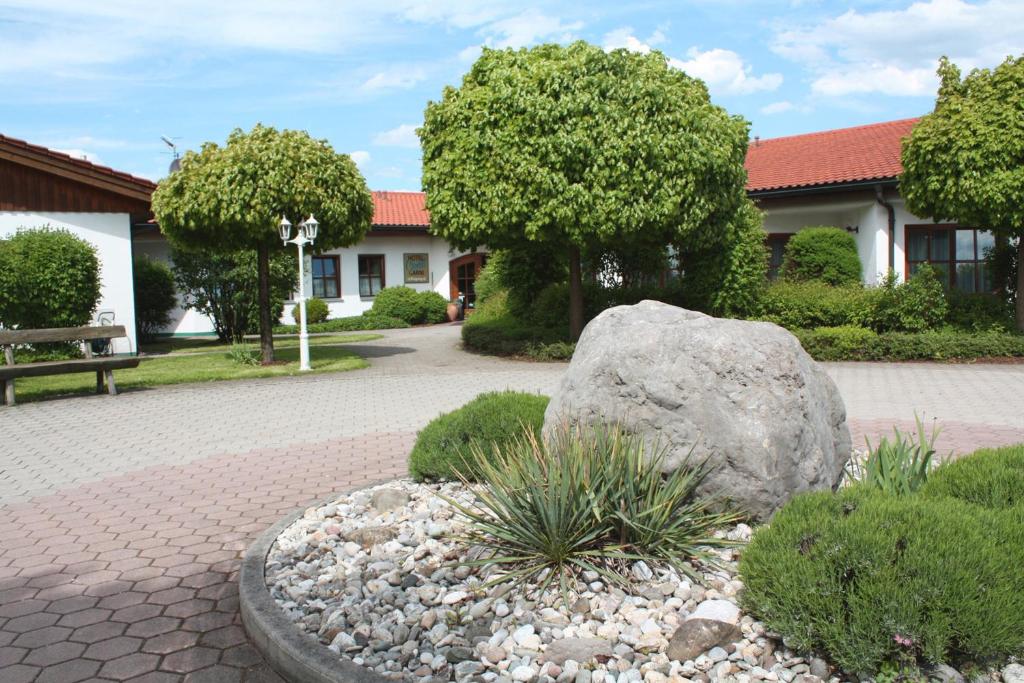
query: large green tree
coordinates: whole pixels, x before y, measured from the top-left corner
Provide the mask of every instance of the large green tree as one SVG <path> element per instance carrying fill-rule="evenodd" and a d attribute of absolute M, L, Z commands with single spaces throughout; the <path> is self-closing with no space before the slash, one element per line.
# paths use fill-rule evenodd
<path fill-rule="evenodd" d="M 938 70 L 941 83 L 933 112 L 923 117 L 903 144 L 902 157 L 904 172 L 900 180 L 900 188 L 910 210 L 915 214 L 991 230 L 1003 239 L 1017 239 L 1018 264 L 1024 255 L 1024 57 L 1008 59 L 994 69 L 975 69 L 962 79 L 959 68 L 943 57 Z M 1016 304 L 1016 323 L 1024 331 L 1024 268 L 1019 268 Z"/>
<path fill-rule="evenodd" d="M 562 254 L 570 275 L 570 330 L 577 339 L 583 324 L 581 254 L 628 242 L 636 249 L 659 250 L 671 242 L 708 246 L 724 239 L 725 229 L 743 202 L 748 123 L 711 103 L 704 84 L 669 66 L 665 57 L 657 51 L 646 55 L 620 50 L 609 52 L 581 41 L 568 46 L 548 45 L 518 50 L 485 50 L 458 87 L 446 87 L 440 101 L 428 103 L 420 135 L 423 153 L 423 180 L 434 231 L 461 248 L 480 245 L 523 252 L 524 244 Z"/>
<path fill-rule="evenodd" d="M 271 250 L 283 250 L 277 227 L 282 214 L 297 222 L 313 213 L 320 225 L 315 247 L 319 250 L 347 246 L 361 240 L 370 226 L 373 209 L 372 198 L 360 172 L 348 155 L 336 153 L 326 141 L 313 139 L 305 131 L 283 130 L 257 125 L 250 131 L 234 130 L 223 147 L 206 142 L 199 153 L 189 152 L 182 159 L 180 168 L 161 182 L 153 197 L 153 210 L 162 231 L 176 248 L 187 250 L 208 249 L 221 252 L 256 251 L 259 282 L 259 323 L 263 363 L 273 362 L 270 261 Z"/>

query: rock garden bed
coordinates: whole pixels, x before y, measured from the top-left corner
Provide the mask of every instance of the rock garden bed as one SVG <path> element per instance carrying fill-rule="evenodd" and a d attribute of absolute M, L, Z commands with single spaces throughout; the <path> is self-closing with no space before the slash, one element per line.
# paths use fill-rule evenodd
<path fill-rule="evenodd" d="M 313 635 L 338 655 L 396 680 L 570 681 L 588 683 L 607 681 L 772 680 L 811 682 L 829 676 L 828 666 L 821 660 L 807 661 L 775 643 L 758 621 L 741 614 L 735 598 L 742 585 L 735 577 L 734 550 L 715 550 L 722 568 L 696 567 L 704 586 L 670 569 L 655 570 L 640 561 L 628 568 L 628 591 L 606 584 L 597 573 L 583 575 L 567 605 L 557 587 L 541 596 L 510 582 L 488 586 L 493 577 L 486 568 L 466 566 L 467 550 L 458 540 L 464 524 L 444 497 L 469 505 L 473 496 L 460 483 L 424 484 L 400 481 L 344 496 L 329 504 L 311 509 L 282 533 L 268 555 L 265 573 L 271 595 L 298 628 Z M 748 540 L 751 528 L 742 523 L 722 533 L 738 541 Z"/>

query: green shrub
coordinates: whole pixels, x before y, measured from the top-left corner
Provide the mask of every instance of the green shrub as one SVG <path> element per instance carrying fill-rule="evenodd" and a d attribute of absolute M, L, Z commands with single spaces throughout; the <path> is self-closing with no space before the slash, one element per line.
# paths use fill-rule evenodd
<path fill-rule="evenodd" d="M 411 324 L 417 324 L 421 322 L 422 308 L 416 291 L 406 286 L 397 286 L 383 288 L 376 296 L 373 302 L 371 310 L 374 315 L 397 318 Z"/>
<path fill-rule="evenodd" d="M 669 298 L 652 297 L 658 300 L 719 316 L 732 317 L 756 314 L 760 308 L 760 300 L 767 282 L 768 258 L 765 242 L 766 236 L 763 226 L 763 216 L 751 202 L 746 202 L 726 231 L 723 243 L 712 248 L 693 252 L 680 251 L 679 257 L 684 273 L 678 295 L 682 295 L 682 300 L 671 291 L 666 292 Z"/>
<path fill-rule="evenodd" d="M 134 283 L 134 295 L 136 319 L 141 338 L 147 340 L 151 339 L 171 322 L 170 312 L 177 306 L 177 299 L 173 273 L 165 263 L 145 257 L 134 259 L 133 269 Z"/>
<path fill-rule="evenodd" d="M 856 361 L 963 360 L 1010 357 L 1024 357 L 1024 335 L 1014 333 L 992 332 L 968 332 L 946 329 L 915 333 L 896 332 L 876 334 L 850 328 L 820 328 L 813 330 L 793 330 L 806 351 L 816 360 L 827 361 L 852 360 Z"/>
<path fill-rule="evenodd" d="M 508 356 L 529 356 L 531 351 L 539 345 L 547 345 L 563 342 L 567 343 L 569 339 L 568 326 L 558 329 L 541 327 L 523 322 L 508 313 L 482 315 L 478 311 L 468 318 L 462 328 L 461 333 L 464 346 L 470 350 L 491 355 Z"/>
<path fill-rule="evenodd" d="M 260 364 L 261 355 L 259 350 L 243 342 L 244 343 L 232 343 L 229 349 L 228 354 L 231 360 L 236 364 L 246 366 L 256 366 Z"/>
<path fill-rule="evenodd" d="M 533 360 L 540 361 L 566 361 L 571 359 L 575 349 L 575 343 L 560 341 L 559 342 L 543 343 L 537 343 L 528 346 L 525 351 L 525 355 Z"/>
<path fill-rule="evenodd" d="M 939 327 L 945 320 L 948 313 L 945 291 L 934 268 L 924 263 L 908 282 L 898 283 L 895 274 L 890 270 L 879 287 L 872 317 L 872 327 L 880 332 L 894 331 L 901 332 L 921 332 Z"/>
<path fill-rule="evenodd" d="M 484 393 L 460 408 L 436 418 L 420 431 L 409 459 L 409 473 L 418 480 L 429 479 L 452 479 L 458 474 L 471 478 L 477 476 L 471 451 L 472 444 L 479 444 L 489 453 L 493 445 L 504 446 L 508 441 L 521 434 L 523 427 L 539 434 L 549 398 L 543 396 L 509 391 Z"/>
<path fill-rule="evenodd" d="M 322 299 L 316 297 L 312 297 L 307 299 L 305 304 L 308 317 L 307 327 L 312 324 L 321 323 L 327 320 L 329 315 L 329 308 L 327 303 Z M 301 325 L 301 311 L 300 307 L 297 303 L 293 308 L 292 315 L 297 325 Z"/>
<path fill-rule="evenodd" d="M 476 305 L 478 309 L 483 306 L 498 293 L 507 291 L 500 278 L 504 258 L 503 253 L 499 251 L 490 253 L 486 264 L 479 273 L 474 283 L 474 288 L 476 296 Z"/>
<path fill-rule="evenodd" d="M 1013 446 L 991 449 L 983 449 L 943 464 L 933 470 L 927 484 L 922 491 L 923 495 L 933 497 L 950 497 L 992 509 L 1003 509 L 1024 504 L 1024 443 Z"/>
<path fill-rule="evenodd" d="M 928 480 L 935 451 L 934 444 L 938 434 L 938 429 L 934 427 L 930 437 L 926 435 L 923 424 L 920 419 L 915 417 L 917 430 L 916 438 L 912 435 L 905 434 L 894 428 L 894 437 L 891 442 L 887 437 L 882 437 L 877 447 L 872 447 L 868 441 L 869 454 L 864 465 L 864 483 L 891 495 L 907 495 L 916 492 L 925 485 Z"/>
<path fill-rule="evenodd" d="M 931 662 L 949 662 L 955 657 L 982 660 L 1021 653 L 1024 615 L 1024 528 L 1020 515 L 991 511 L 955 499 L 914 496 L 893 497 L 861 485 L 837 493 L 821 492 L 797 496 L 776 514 L 770 526 L 759 528 L 740 560 L 740 576 L 744 583 L 743 607 L 798 651 L 820 651 L 850 674 L 873 674 L 884 663 L 910 653 Z M 908 647 L 895 641 L 897 636 L 913 644 Z"/>
<path fill-rule="evenodd" d="M 341 332 L 406 328 L 410 325 L 400 319 L 370 314 L 370 315 L 353 316 L 331 319 L 324 322 L 307 325 L 308 332 L 314 333 Z M 299 330 L 297 325 L 279 325 L 274 328 L 274 334 L 296 334 Z"/>
<path fill-rule="evenodd" d="M 69 232 L 48 227 L 32 229 L 20 229 L 6 240 L 0 240 L 0 323 L 7 327 L 29 329 L 81 326 L 89 323 L 100 299 L 100 262 L 92 245 Z"/>
<path fill-rule="evenodd" d="M 807 227 L 792 235 L 786 245 L 783 258 L 782 271 L 784 278 L 793 281 L 818 281 L 833 285 L 851 285 L 860 283 L 862 268 L 854 237 L 842 229 L 833 227 Z"/>
<path fill-rule="evenodd" d="M 878 290 L 866 289 L 859 284 L 837 287 L 818 282 L 795 282 L 779 281 L 771 284 L 765 291 L 761 301 L 763 318 L 791 330 L 824 327 L 857 326 L 868 327 L 872 321 Z"/>
<path fill-rule="evenodd" d="M 422 291 L 417 294 L 418 303 L 420 308 L 420 322 L 431 324 L 441 323 L 447 321 L 447 314 L 448 300 L 438 293 L 429 289 L 428 291 Z"/>
<path fill-rule="evenodd" d="M 953 289 L 946 293 L 949 309 L 947 319 L 950 325 L 959 329 L 974 331 L 999 331 L 1004 332 L 1015 331 L 1014 313 L 1012 300 L 1008 296 L 982 293 L 970 294 Z"/>
<path fill-rule="evenodd" d="M 715 563 L 709 548 L 731 545 L 729 541 L 715 537 L 715 530 L 739 521 L 735 514 L 711 512 L 716 501 L 696 498 L 695 491 L 708 472 L 701 467 L 681 467 L 664 476 L 662 472 L 663 452 L 645 448 L 643 438 L 614 428 L 594 430 L 562 424 L 543 443 L 533 431 L 488 451 L 477 446 L 472 450 L 484 487 L 474 489 L 474 506 L 455 506 L 468 525 L 467 541 L 485 552 L 471 564 L 496 566 L 504 572 L 504 579 L 525 582 L 541 579 L 540 592 L 556 581 L 567 602 L 569 582 L 581 571 L 596 570 L 610 583 L 625 585 L 629 561 L 640 559 L 695 575 L 688 562 L 694 560 Z"/>

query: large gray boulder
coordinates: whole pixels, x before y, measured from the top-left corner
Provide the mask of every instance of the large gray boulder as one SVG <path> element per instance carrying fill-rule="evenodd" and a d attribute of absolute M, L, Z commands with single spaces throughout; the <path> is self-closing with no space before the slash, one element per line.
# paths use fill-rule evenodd
<path fill-rule="evenodd" d="M 544 427 L 546 434 L 563 422 L 588 425 L 617 423 L 666 449 L 664 469 L 671 472 L 692 457 L 695 463 L 707 458 L 712 471 L 699 492 L 704 495 L 723 495 L 759 520 L 766 520 L 796 492 L 837 487 L 852 447 L 843 402 L 834 383 L 788 331 L 771 323 L 720 319 L 650 300 L 633 306 L 620 306 L 605 311 L 587 325 L 560 385 L 547 408 Z"/>

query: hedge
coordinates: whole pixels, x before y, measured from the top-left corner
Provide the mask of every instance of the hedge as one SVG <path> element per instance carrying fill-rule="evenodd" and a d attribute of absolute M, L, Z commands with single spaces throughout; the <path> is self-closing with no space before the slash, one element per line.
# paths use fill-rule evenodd
<path fill-rule="evenodd" d="M 330 319 L 321 323 L 314 323 L 307 326 L 308 332 L 313 333 L 324 333 L 406 328 L 411 325 L 399 319 L 376 315 L 362 315 Z M 280 325 L 274 327 L 274 334 L 295 334 L 300 331 L 297 325 Z"/>
<path fill-rule="evenodd" d="M 853 325 L 867 327 L 871 324 L 881 293 L 878 289 L 865 288 L 859 284 L 838 287 L 819 282 L 794 282 L 778 281 L 767 288 L 762 299 L 762 318 L 780 325 L 790 330 Z"/>
<path fill-rule="evenodd" d="M 173 272 L 165 263 L 146 257 L 137 257 L 133 264 L 134 296 L 136 319 L 142 339 L 147 340 L 151 339 L 171 322 L 171 312 L 177 305 L 177 298 Z"/>
<path fill-rule="evenodd" d="M 460 408 L 440 416 L 429 423 L 419 434 L 409 458 L 409 469 L 411 476 L 418 480 L 452 479 L 455 471 L 473 479 L 473 444 L 477 444 L 486 455 L 495 445 L 501 446 L 522 435 L 523 428 L 531 429 L 539 437 L 548 400 L 545 396 L 508 391 L 484 393 Z"/>
<path fill-rule="evenodd" d="M 914 333 L 899 332 L 879 333 L 857 326 L 840 326 L 793 331 L 806 351 L 814 358 L 821 361 L 861 361 L 964 360 L 1011 357 L 1024 357 L 1024 335 L 997 331 L 974 332 L 946 329 Z"/>
<path fill-rule="evenodd" d="M 770 526 L 759 529 L 742 555 L 739 574 L 744 583 L 743 607 L 797 651 L 819 651 L 852 675 L 874 674 L 883 664 L 907 655 L 935 663 L 965 660 L 981 661 L 1021 654 L 1024 625 L 1024 529 L 1019 508 L 996 512 L 952 498 L 916 496 L 891 497 L 861 485 L 837 493 L 821 492 L 797 496 L 776 514 Z M 897 636 L 912 643 L 909 647 L 896 641 Z"/>

